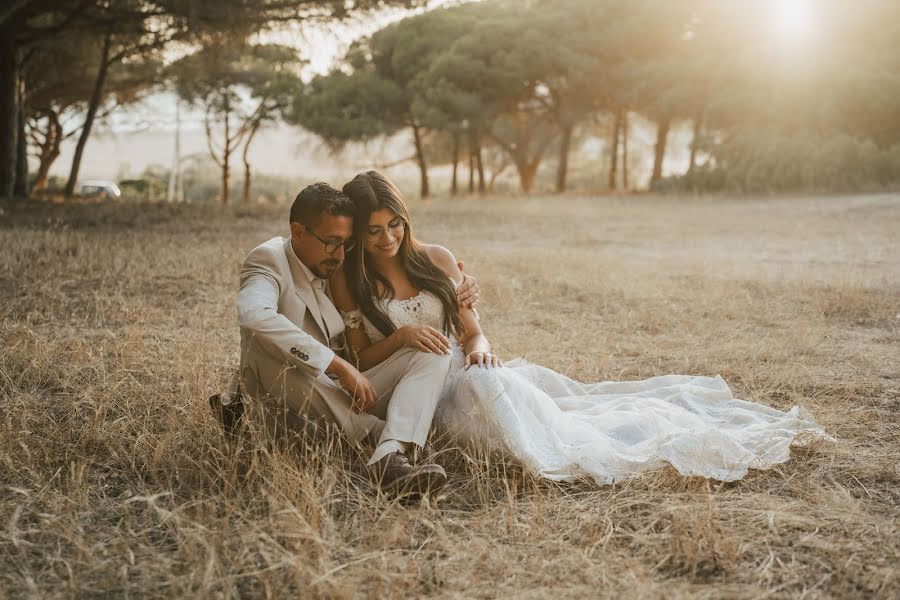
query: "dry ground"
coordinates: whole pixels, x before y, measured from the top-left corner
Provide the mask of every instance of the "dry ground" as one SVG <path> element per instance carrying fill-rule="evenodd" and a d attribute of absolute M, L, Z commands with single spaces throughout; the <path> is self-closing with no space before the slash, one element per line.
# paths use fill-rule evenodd
<path fill-rule="evenodd" d="M 412 203 L 419 237 L 452 248 L 483 286 L 482 320 L 502 357 L 523 356 L 583 380 L 640 378 L 663 373 L 723 374 L 738 396 L 782 408 L 801 403 L 840 441 L 796 452 L 789 463 L 726 485 L 664 471 L 614 486 L 548 484 L 508 466 L 440 446 L 451 480 L 446 496 L 418 506 L 405 506 L 374 494 L 357 467 L 360 458 L 333 438 L 324 446 L 269 450 L 262 444 L 239 456 L 222 440 L 205 401 L 238 356 L 233 301 L 239 262 L 255 244 L 286 231 L 286 207 L 222 213 L 213 207 L 97 206 L 6 209 L 0 219 L 0 588 L 8 597 L 423 597 L 899 597 L 900 545 L 900 196 L 808 198 L 508 198 Z"/>

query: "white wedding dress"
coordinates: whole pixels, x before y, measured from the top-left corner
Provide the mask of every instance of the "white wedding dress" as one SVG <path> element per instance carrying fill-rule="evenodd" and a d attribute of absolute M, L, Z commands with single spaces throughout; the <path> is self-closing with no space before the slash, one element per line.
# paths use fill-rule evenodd
<path fill-rule="evenodd" d="M 556 481 L 590 477 L 602 484 L 615 482 L 670 464 L 680 473 L 728 481 L 744 478 L 749 468 L 766 469 L 788 460 L 791 446 L 803 445 L 816 438 L 829 438 L 804 408 L 794 406 L 788 413 L 761 404 L 735 399 L 722 377 L 667 375 L 640 381 L 581 383 L 549 369 L 517 359 L 493 369 L 473 367 L 465 371 L 462 345 L 454 337 L 452 362 L 436 417 L 463 439 L 500 448 L 542 476 Z M 380 300 L 395 327 L 424 324 L 441 330 L 443 319 L 441 303 L 429 293 L 420 293 L 409 300 Z M 347 327 L 363 328 L 373 342 L 385 337 L 358 311 L 342 313 Z"/>

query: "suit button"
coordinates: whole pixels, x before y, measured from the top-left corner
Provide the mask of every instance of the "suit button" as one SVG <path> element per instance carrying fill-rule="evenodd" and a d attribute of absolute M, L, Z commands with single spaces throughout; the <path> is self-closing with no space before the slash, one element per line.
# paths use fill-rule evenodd
<path fill-rule="evenodd" d="M 308 354 L 302 353 L 299 355 L 302 360 L 307 361 L 309 358 Z"/>

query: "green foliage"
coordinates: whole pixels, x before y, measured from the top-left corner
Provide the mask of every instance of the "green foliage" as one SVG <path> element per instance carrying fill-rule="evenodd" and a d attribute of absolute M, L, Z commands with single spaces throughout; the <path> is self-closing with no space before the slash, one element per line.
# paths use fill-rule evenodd
<path fill-rule="evenodd" d="M 297 72 L 300 62 L 296 50 L 286 46 L 271 44 L 263 45 L 220 44 L 206 47 L 174 63 L 168 70 L 179 95 L 188 102 L 206 106 L 217 112 L 224 110 L 223 104 L 228 98 L 236 105 L 241 102 L 241 91 L 255 99 L 270 99 L 280 106 L 286 106 L 301 85 Z"/>
<path fill-rule="evenodd" d="M 467 4 L 462 6 L 441 8 L 402 20 L 377 32 L 369 39 L 363 40 L 351 47 L 341 67 L 326 75 L 315 78 L 295 101 L 290 120 L 319 135 L 329 143 L 335 145 L 348 141 L 364 140 L 396 132 L 415 120 L 426 126 L 437 128 L 442 124 L 428 113 L 429 108 L 418 101 L 423 89 L 423 75 L 430 64 L 473 24 L 485 8 L 477 4 Z"/>
<path fill-rule="evenodd" d="M 654 187 L 654 191 L 707 191 L 711 192 L 766 193 L 799 191 L 810 192 L 834 192 L 879 191 L 900 185 L 900 144 L 882 151 L 872 140 L 855 138 L 844 134 L 830 135 L 801 134 L 790 136 L 770 131 L 743 131 L 732 139 L 717 146 L 711 162 L 691 173 L 662 180 Z"/>
<path fill-rule="evenodd" d="M 371 68 L 363 67 L 349 75 L 339 70 L 324 76 L 315 78 L 302 93 L 294 98 L 291 111 L 287 116 L 289 121 L 303 125 L 307 129 L 323 138 L 329 144 L 336 147 L 348 141 L 364 140 L 383 135 L 389 135 L 403 126 L 407 110 L 406 98 L 399 86 L 382 77 Z"/>

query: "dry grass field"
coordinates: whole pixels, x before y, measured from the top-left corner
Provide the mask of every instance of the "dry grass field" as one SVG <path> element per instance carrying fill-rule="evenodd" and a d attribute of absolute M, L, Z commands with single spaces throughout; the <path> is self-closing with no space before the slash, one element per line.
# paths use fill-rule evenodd
<path fill-rule="evenodd" d="M 790 462 L 730 484 L 683 477 L 666 470 L 613 486 L 543 483 L 511 464 L 474 458 L 444 442 L 436 444 L 451 479 L 443 497 L 408 506 L 373 493 L 360 468 L 361 456 L 335 439 L 288 448 L 253 445 L 241 452 L 226 443 L 211 417 L 206 400 L 237 360 L 239 338 L 233 305 L 240 261 L 255 244 L 286 232 L 287 207 L 223 212 L 215 207 L 129 206 L 17 207 L 0 216 L 0 597 L 438 597 L 475 598 L 693 597 L 766 598 L 900 598 L 900 195 L 811 198 L 542 197 L 450 200 L 411 203 L 418 237 L 450 247 L 483 286 L 482 319 L 500 356 L 522 356 L 582 380 L 635 379 L 664 373 L 721 374 L 740 397 L 783 408 L 802 403 L 838 441 L 795 451 Z"/>

